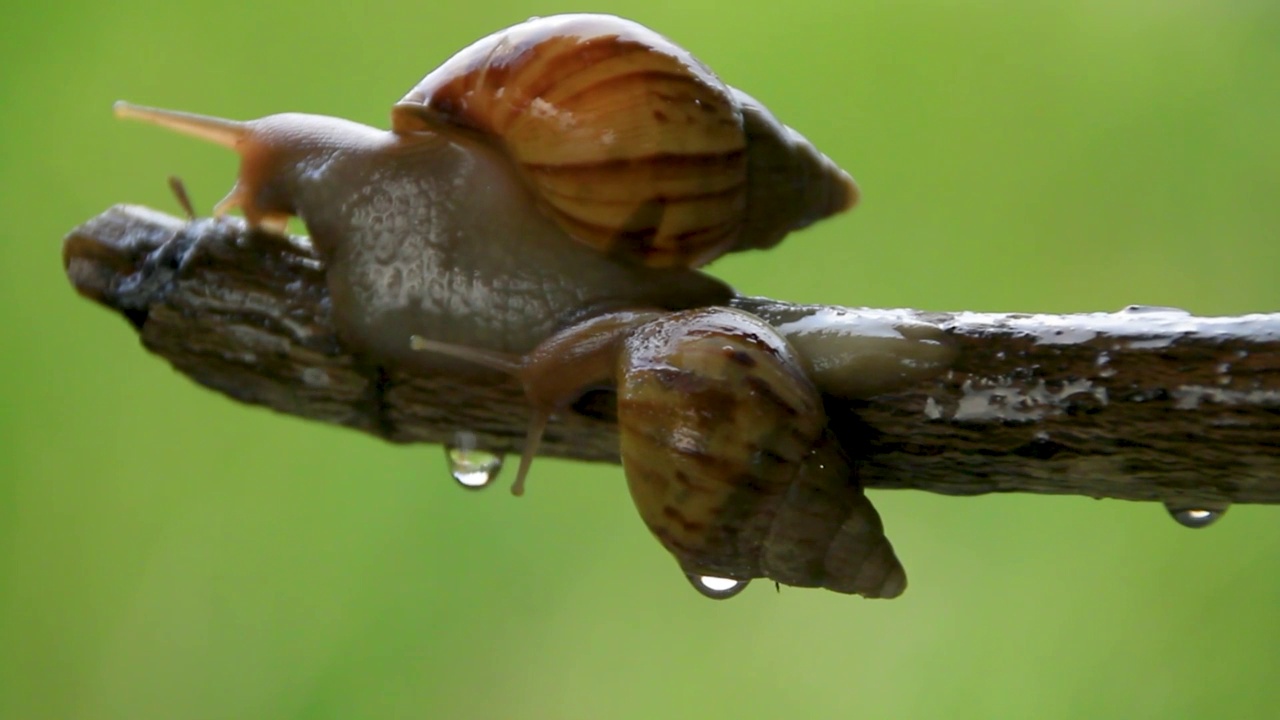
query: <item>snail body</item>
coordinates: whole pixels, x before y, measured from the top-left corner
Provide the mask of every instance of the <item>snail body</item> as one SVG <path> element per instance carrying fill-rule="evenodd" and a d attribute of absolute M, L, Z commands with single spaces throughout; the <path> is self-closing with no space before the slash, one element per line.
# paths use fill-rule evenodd
<path fill-rule="evenodd" d="M 759 576 L 794 586 L 819 587 L 871 597 L 895 597 L 905 589 L 906 578 L 875 510 L 864 495 L 846 451 L 830 429 L 821 394 L 806 373 L 806 364 L 781 334 L 757 316 L 736 309 L 716 307 L 670 313 L 642 312 L 607 314 L 561 330 L 523 358 L 513 358 L 416 337 L 414 348 L 489 365 L 520 378 L 535 415 L 514 489 L 519 493 L 548 416 L 569 406 L 584 391 L 604 386 L 616 388 L 621 457 L 630 492 L 643 521 L 690 578 L 715 577 L 743 583 Z"/>
<path fill-rule="evenodd" d="M 326 266 L 335 323 L 344 342 L 382 362 L 431 371 L 441 359 L 407 350 L 406 338 L 414 333 L 479 349 L 524 353 L 556 329 L 595 311 L 630 307 L 677 309 L 727 302 L 733 291 L 693 269 L 728 251 L 771 246 L 788 233 L 855 204 L 858 190 L 849 176 L 748 96 L 727 86 L 686 51 L 637 23 L 606 15 L 564 15 L 531 20 L 480 40 L 428 75 L 393 108 L 390 132 L 335 118 L 290 113 L 241 122 L 117 103 L 117 115 L 150 121 L 231 147 L 242 157 L 237 183 L 215 212 L 239 207 L 253 227 L 281 232 L 290 215 L 301 218 Z"/>
<path fill-rule="evenodd" d="M 898 310 L 849 309 L 824 306 L 808 306 L 779 303 L 761 298 L 735 298 L 734 306 L 758 316 L 785 337 L 798 354 L 806 374 L 825 396 L 859 400 L 895 391 L 941 374 L 950 368 L 957 355 L 957 349 L 940 327 Z"/>
<path fill-rule="evenodd" d="M 407 351 L 407 338 L 415 332 L 498 351 L 525 352 L 559 326 L 594 308 L 641 306 L 678 308 L 720 301 L 732 294 L 725 284 L 688 267 L 659 269 L 620 262 L 569 239 L 540 209 L 500 152 L 473 137 L 424 134 L 405 137 L 338 119 L 315 116 L 279 115 L 232 125 L 233 144 L 243 155 L 241 177 L 219 209 L 240 206 L 251 226 L 279 231 L 291 213 L 301 217 L 325 266 L 334 322 L 344 343 L 382 364 L 426 371 L 440 369 L 428 356 Z M 317 135 L 305 143 L 285 147 L 300 124 Z M 125 113 L 146 113 L 130 107 Z"/>

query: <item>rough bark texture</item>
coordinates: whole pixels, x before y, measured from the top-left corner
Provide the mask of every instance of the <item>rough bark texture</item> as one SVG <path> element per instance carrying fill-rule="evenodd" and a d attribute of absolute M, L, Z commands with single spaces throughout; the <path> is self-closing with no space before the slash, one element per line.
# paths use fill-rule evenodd
<path fill-rule="evenodd" d="M 1165 501 L 1173 505 L 1208 507 L 1228 502 L 1278 503 L 1280 493 L 1280 313 L 1204 319 L 1170 309 L 1134 307 L 1117 313 L 1057 316 L 848 309 L 850 313 L 881 318 L 922 320 L 942 327 L 959 352 L 951 372 L 902 391 L 861 402 L 829 398 L 831 420 L 848 445 L 858 448 L 863 482 L 870 487 L 921 489 L 954 495 L 1017 491 Z M 469 377 L 404 377 L 369 368 L 346 353 L 331 328 L 322 267 L 304 240 L 248 233 L 238 220 L 181 220 L 143 208 L 118 205 L 71 232 L 63 248 L 68 277 L 80 293 L 122 314 L 138 330 L 144 346 L 199 383 L 244 402 L 368 432 L 393 442 L 452 443 L 459 431 L 472 432 L 486 449 L 519 452 L 527 417 L 523 396 L 512 383 Z M 588 397 L 550 426 L 541 454 L 585 460 L 618 462 L 611 398 L 601 394 Z M 759 298 L 740 298 L 736 304 L 750 310 L 787 305 Z"/>

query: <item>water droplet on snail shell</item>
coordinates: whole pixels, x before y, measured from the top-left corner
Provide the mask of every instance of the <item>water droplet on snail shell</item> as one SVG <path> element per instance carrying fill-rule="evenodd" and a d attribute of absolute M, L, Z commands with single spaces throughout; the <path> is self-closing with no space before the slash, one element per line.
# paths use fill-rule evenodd
<path fill-rule="evenodd" d="M 1207 504 L 1191 505 L 1184 503 L 1176 503 L 1166 502 L 1165 506 L 1172 518 L 1182 526 L 1194 529 L 1204 528 L 1216 522 L 1225 512 L 1227 508 L 1226 504 L 1214 507 Z"/>
<path fill-rule="evenodd" d="M 477 439 L 474 433 L 463 431 L 455 434 L 454 441 L 445 446 L 446 459 L 451 475 L 460 486 L 469 489 L 482 489 L 491 484 L 500 473 L 504 460 L 503 455 L 476 448 Z"/>
<path fill-rule="evenodd" d="M 704 596 L 713 599 L 721 600 L 730 598 L 738 594 L 748 586 L 750 581 L 746 580 L 740 580 L 696 573 L 688 573 L 687 577 L 695 589 Z"/>

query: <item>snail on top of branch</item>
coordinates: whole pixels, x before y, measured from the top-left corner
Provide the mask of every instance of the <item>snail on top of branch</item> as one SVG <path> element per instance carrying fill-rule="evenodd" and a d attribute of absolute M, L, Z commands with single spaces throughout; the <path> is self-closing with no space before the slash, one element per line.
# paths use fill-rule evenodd
<path fill-rule="evenodd" d="M 238 207 L 254 227 L 282 231 L 290 215 L 301 218 L 326 266 L 336 323 L 346 342 L 381 362 L 419 369 L 433 359 L 406 350 L 405 338 L 413 333 L 479 348 L 525 353 L 551 332 L 596 311 L 635 307 L 675 309 L 723 303 L 733 292 L 695 269 L 727 251 L 771 247 L 789 232 L 853 206 L 859 195 L 851 177 L 747 95 L 727 86 L 691 54 L 639 24 L 608 15 L 564 15 L 531 20 L 480 39 L 430 73 L 393 107 L 390 132 L 335 117 L 289 113 L 240 122 L 116 103 L 118 116 L 145 120 L 229 146 L 242 157 L 239 179 L 214 213 Z"/>

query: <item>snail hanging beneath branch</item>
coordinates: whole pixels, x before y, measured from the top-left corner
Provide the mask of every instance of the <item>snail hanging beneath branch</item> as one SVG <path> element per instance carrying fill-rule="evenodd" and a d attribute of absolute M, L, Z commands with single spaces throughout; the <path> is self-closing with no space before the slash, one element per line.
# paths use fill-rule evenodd
<path fill-rule="evenodd" d="M 621 458 L 631 495 L 644 522 L 702 594 L 717 598 L 732 597 L 754 578 L 765 577 L 787 585 L 823 588 L 875 598 L 895 598 L 906 588 L 906 575 L 884 533 L 880 518 L 860 487 L 853 465 L 828 425 L 821 394 L 809 376 L 811 366 L 774 327 L 754 315 L 731 308 L 716 307 L 674 312 L 620 312 L 598 316 L 556 333 L 522 358 L 416 337 L 410 343 L 415 350 L 451 356 L 508 373 L 520 380 L 534 413 L 513 490 L 520 494 L 547 419 L 593 388 L 616 388 Z M 860 391 L 877 395 L 944 371 L 954 352 L 923 326 L 892 339 L 889 328 L 805 338 L 811 352 L 830 356 L 857 355 L 867 359 L 861 366 L 883 368 L 860 379 Z"/>
<path fill-rule="evenodd" d="M 117 115 L 152 122 L 233 148 L 241 157 L 239 180 L 215 212 L 239 207 L 253 227 L 281 231 L 290 215 L 301 218 L 325 264 L 336 325 L 345 343 L 377 364 L 417 371 L 437 370 L 442 358 L 409 352 L 404 338 L 417 334 L 476 348 L 521 353 L 579 318 L 609 310 L 640 307 L 678 309 L 724 303 L 734 294 L 726 285 L 693 269 L 728 251 L 772 247 L 789 232 L 855 205 L 859 193 L 849 175 L 747 95 L 727 86 L 691 54 L 639 24 L 608 15 L 564 15 L 531 20 L 479 40 L 426 76 L 393 109 L 389 132 L 337 118 L 289 113 L 240 122 L 116 103 Z"/>

